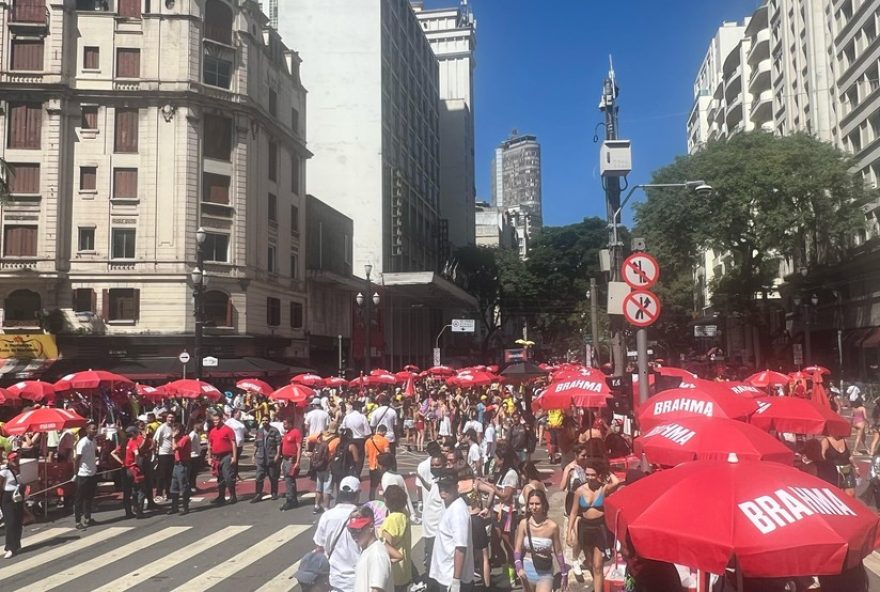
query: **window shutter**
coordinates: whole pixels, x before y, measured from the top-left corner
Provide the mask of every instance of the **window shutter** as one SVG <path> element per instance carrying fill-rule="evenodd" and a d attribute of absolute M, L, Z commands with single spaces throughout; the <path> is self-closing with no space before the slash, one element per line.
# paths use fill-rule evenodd
<path fill-rule="evenodd" d="M 141 18 L 141 0 L 119 0 L 118 12 L 119 16 L 131 18 Z"/>
<path fill-rule="evenodd" d="M 22 71 L 43 71 L 44 40 L 26 39 L 12 39 L 11 69 Z"/>
<path fill-rule="evenodd" d="M 118 48 L 117 53 L 116 76 L 120 78 L 140 78 L 140 50 L 135 48 Z"/>
<path fill-rule="evenodd" d="M 100 68 L 100 51 L 98 46 L 86 46 L 83 51 L 83 69 L 90 69 L 94 70 Z"/>
<path fill-rule="evenodd" d="M 234 318 L 234 309 L 232 299 L 230 295 L 227 300 L 226 312 L 225 327 L 233 327 Z"/>
<path fill-rule="evenodd" d="M 110 318 L 109 312 L 110 302 L 109 293 L 109 289 L 102 289 L 102 298 L 101 317 L 105 322 Z"/>
<path fill-rule="evenodd" d="M 138 119 L 139 113 L 137 109 L 117 109 L 115 121 L 115 152 L 128 153 L 136 153 L 138 150 Z"/>
<path fill-rule="evenodd" d="M 128 169 L 118 168 L 114 170 L 114 181 L 113 196 L 116 198 L 138 198 L 138 169 Z"/>
<path fill-rule="evenodd" d="M 211 203 L 229 205 L 229 188 L 230 180 L 228 176 L 220 175 L 204 172 L 203 175 L 203 193 L 202 200 Z"/>
<path fill-rule="evenodd" d="M 97 312 L 97 302 L 96 304 L 97 297 L 96 292 L 92 289 L 90 289 L 90 295 L 91 305 L 90 310 L 93 314 Z"/>
<path fill-rule="evenodd" d="M 37 194 L 40 190 L 40 165 L 37 163 L 13 163 L 14 172 L 10 179 L 9 188 L 11 194 Z"/>
<path fill-rule="evenodd" d="M 8 148 L 39 149 L 41 137 L 42 103 L 20 103 L 10 105 L 9 114 Z"/>
<path fill-rule="evenodd" d="M 132 292 L 133 306 L 133 310 L 132 319 L 136 321 L 140 320 L 139 319 L 140 305 L 140 289 L 133 289 Z"/>

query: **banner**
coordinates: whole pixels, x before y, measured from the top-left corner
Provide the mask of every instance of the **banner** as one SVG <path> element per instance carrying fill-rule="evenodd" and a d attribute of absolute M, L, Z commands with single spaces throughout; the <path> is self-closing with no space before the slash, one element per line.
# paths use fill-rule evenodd
<path fill-rule="evenodd" d="M 18 359 L 22 360 L 37 359 L 57 359 L 59 355 L 54 335 L 40 334 L 5 334 L 0 336 L 0 359 Z"/>

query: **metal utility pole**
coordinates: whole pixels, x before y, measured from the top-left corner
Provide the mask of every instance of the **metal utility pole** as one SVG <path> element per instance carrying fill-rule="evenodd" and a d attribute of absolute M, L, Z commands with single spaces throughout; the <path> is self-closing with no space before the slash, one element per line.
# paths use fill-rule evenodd
<path fill-rule="evenodd" d="M 620 246 L 616 240 L 616 213 L 620 207 L 621 186 L 619 176 L 603 176 L 606 199 L 606 207 L 609 226 L 610 282 L 620 282 Z M 604 82 L 599 108 L 604 113 L 605 119 L 604 123 L 606 140 L 618 140 L 618 108 L 616 100 L 619 90 L 617 86 L 613 69 L 613 65 L 610 64 L 608 75 Z M 618 315 L 609 315 L 611 338 L 611 353 L 614 376 L 621 376 L 624 371 L 626 353 L 623 338 L 623 319 Z"/>
<path fill-rule="evenodd" d="M 597 365 L 601 367 L 601 357 L 599 347 L 598 309 L 598 292 L 597 283 L 595 278 L 590 278 L 590 303 L 591 325 L 593 353 Z"/>

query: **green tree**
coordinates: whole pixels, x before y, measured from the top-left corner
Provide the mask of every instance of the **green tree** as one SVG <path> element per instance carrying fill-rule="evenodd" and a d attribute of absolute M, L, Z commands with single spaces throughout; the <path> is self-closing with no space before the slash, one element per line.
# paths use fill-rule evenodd
<path fill-rule="evenodd" d="M 10 195 L 11 178 L 15 175 L 14 167 L 5 160 L 0 157 L 0 203 L 7 201 Z"/>
<path fill-rule="evenodd" d="M 639 232 L 647 239 L 650 251 L 658 257 L 664 272 L 658 290 L 664 299 L 665 317 L 671 312 L 661 331 L 671 342 L 687 334 L 685 312 L 694 309 L 693 272 L 706 248 L 729 255 L 726 272 L 713 286 L 713 305 L 724 310 L 743 313 L 747 319 L 753 311 L 755 294 L 770 292 L 780 259 L 792 261 L 796 268 L 834 264 L 844 258 L 860 221 L 859 205 L 868 197 L 861 181 L 850 173 L 852 161 L 845 153 L 804 133 L 782 137 L 762 132 L 750 132 L 712 143 L 693 155 L 683 156 L 653 174 L 653 183 L 672 183 L 702 178 L 715 189 L 707 198 L 690 191 L 665 189 L 648 190 L 647 200 L 635 208 Z"/>

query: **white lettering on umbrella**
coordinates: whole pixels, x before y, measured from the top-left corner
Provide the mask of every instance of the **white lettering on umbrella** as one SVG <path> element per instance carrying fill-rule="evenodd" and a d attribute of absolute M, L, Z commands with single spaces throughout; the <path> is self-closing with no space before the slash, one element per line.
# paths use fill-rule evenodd
<path fill-rule="evenodd" d="M 775 491 L 772 495 L 760 496 L 752 500 L 748 500 L 738 504 L 741 511 L 762 534 L 767 534 L 779 528 L 784 527 L 814 515 L 847 515 L 856 516 L 855 511 L 829 489 L 789 487 Z"/>
<path fill-rule="evenodd" d="M 761 391 L 754 387 L 746 385 L 739 385 L 729 388 L 735 394 L 740 394 L 748 392 L 751 393 L 760 393 Z"/>
<path fill-rule="evenodd" d="M 713 402 L 694 399 L 681 398 L 654 403 L 654 416 L 680 411 L 684 411 L 699 415 L 704 415 L 712 418 L 714 411 L 714 406 Z"/>
<path fill-rule="evenodd" d="M 668 439 L 682 446 L 696 435 L 694 431 L 677 424 L 665 424 L 654 428 L 643 437 L 647 438 L 655 436 L 660 436 Z"/>
<path fill-rule="evenodd" d="M 758 408 L 756 412 L 756 414 L 763 414 L 766 410 L 770 408 L 772 404 L 767 402 L 758 402 Z"/>
<path fill-rule="evenodd" d="M 555 392 L 559 393 L 570 389 L 577 388 L 598 393 L 602 393 L 602 384 L 593 381 L 579 380 L 570 381 L 559 383 L 555 388 Z"/>

